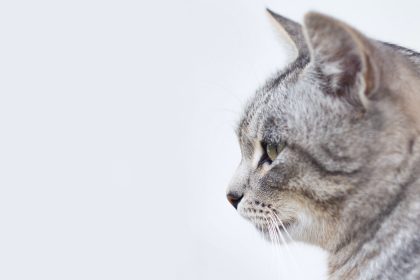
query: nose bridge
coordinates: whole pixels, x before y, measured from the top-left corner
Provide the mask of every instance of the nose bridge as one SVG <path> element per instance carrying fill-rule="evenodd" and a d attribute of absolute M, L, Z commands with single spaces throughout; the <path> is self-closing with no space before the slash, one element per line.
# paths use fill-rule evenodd
<path fill-rule="evenodd" d="M 241 162 L 237 168 L 229 184 L 227 189 L 227 193 L 233 193 L 239 195 L 243 195 L 244 192 L 246 187 L 248 175 L 248 167 L 245 161 L 241 161 Z"/>

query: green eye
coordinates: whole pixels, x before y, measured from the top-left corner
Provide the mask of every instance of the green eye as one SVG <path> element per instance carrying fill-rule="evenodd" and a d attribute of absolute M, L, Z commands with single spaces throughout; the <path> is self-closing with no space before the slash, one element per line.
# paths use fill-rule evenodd
<path fill-rule="evenodd" d="M 277 157 L 282 151 L 285 147 L 286 146 L 284 142 L 283 142 L 279 144 L 267 144 L 266 147 L 266 152 L 268 156 L 271 161 L 274 161 Z"/>

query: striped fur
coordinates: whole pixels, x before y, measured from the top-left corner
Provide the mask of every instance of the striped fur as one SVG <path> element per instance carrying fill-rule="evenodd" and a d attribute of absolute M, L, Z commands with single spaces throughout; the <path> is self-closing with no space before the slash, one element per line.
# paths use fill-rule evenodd
<path fill-rule="evenodd" d="M 275 215 L 285 223 L 288 231 L 295 240 L 317 245 L 329 251 L 329 279 L 420 279 L 420 54 L 402 47 L 370 39 L 346 24 L 330 17 L 315 13 L 306 14 L 304 27 L 270 11 L 297 51 L 296 60 L 269 80 L 255 95 L 246 106 L 237 130 L 242 153 L 242 161 L 228 189 L 228 193 L 242 198 L 238 206 L 238 212 L 253 223 L 265 235 L 268 231 L 267 219 Z M 272 162 L 264 160 L 266 143 L 286 143 L 286 147 Z"/>

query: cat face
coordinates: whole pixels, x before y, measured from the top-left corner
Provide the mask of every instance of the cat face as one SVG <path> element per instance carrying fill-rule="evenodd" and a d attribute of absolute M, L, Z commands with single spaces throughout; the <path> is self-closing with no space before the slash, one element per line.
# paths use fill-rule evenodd
<path fill-rule="evenodd" d="M 291 238 L 319 245 L 326 248 L 330 247 L 346 227 L 344 222 L 355 206 L 351 198 L 362 191 L 363 185 L 381 172 L 386 172 L 388 166 L 401 163 L 409 151 L 410 135 L 404 124 L 410 123 L 410 116 L 401 113 L 404 103 L 391 94 L 385 95 L 400 81 L 385 82 L 386 76 L 382 70 L 385 63 L 405 63 L 403 57 L 381 43 L 370 40 L 342 22 L 316 13 L 306 15 L 304 28 L 297 24 L 278 15 L 271 13 L 284 30 L 297 52 L 297 59 L 283 71 L 268 81 L 249 102 L 238 125 L 237 133 L 242 155 L 242 159 L 228 189 L 228 198 L 242 216 L 249 220 L 267 237 L 271 230 L 290 233 Z M 394 57 L 386 62 L 381 58 L 389 52 Z"/>

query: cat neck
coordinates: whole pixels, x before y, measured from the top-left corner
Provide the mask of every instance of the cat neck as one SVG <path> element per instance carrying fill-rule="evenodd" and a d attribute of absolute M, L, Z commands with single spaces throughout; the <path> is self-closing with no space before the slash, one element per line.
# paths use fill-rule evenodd
<path fill-rule="evenodd" d="M 404 165 L 406 172 L 400 172 L 395 181 L 383 180 L 388 181 L 387 185 L 375 186 L 370 186 L 376 193 L 376 199 L 367 200 L 362 203 L 372 203 L 372 209 L 371 215 L 356 217 L 361 220 L 353 227 L 348 223 L 345 228 L 350 232 L 330 251 L 329 264 L 329 280 L 342 279 L 401 279 L 401 275 L 405 275 L 404 268 L 408 273 L 412 271 L 411 266 L 416 265 L 414 260 L 420 259 L 420 226 L 417 222 L 420 218 L 420 178 L 417 174 L 420 174 L 420 145 L 416 144 L 412 151 L 418 156 L 412 156 Z M 385 269 L 389 275 L 387 278 L 381 275 Z M 377 213 L 373 209 L 380 209 Z M 381 203 L 377 204 L 380 199 Z"/>

